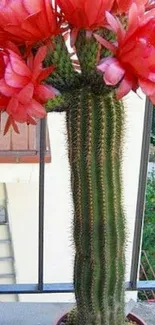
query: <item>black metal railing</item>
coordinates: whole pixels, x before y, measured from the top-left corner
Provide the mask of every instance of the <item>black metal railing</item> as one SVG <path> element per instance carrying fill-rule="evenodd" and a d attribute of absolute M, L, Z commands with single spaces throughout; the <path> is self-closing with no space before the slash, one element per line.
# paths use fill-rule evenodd
<path fill-rule="evenodd" d="M 45 142 L 46 124 L 46 120 L 42 120 L 40 130 L 40 146 L 39 179 L 39 222 L 38 245 L 38 283 L 20 284 L 0 284 L 0 294 L 22 294 L 55 293 L 72 293 L 74 290 L 72 283 L 44 283 L 44 267 L 43 269 L 44 261 L 44 189 L 45 167 L 44 157 L 45 153 Z M 143 135 L 140 171 L 136 215 L 135 229 L 134 238 L 132 258 L 131 272 L 130 281 L 126 282 L 125 286 L 126 290 L 155 290 L 155 281 L 137 281 L 138 268 L 139 264 L 140 254 L 140 249 L 144 211 L 145 191 L 147 175 L 147 170 L 149 153 L 150 135 L 151 128 L 152 122 L 152 115 L 153 109 L 152 105 L 149 100 L 146 100 Z"/>
<path fill-rule="evenodd" d="M 136 287 L 138 270 L 139 266 L 140 258 L 141 240 L 142 234 L 142 230 L 144 218 L 145 193 L 146 188 L 147 176 L 148 165 L 149 155 L 150 137 L 152 125 L 153 106 L 150 101 L 146 99 L 145 111 L 143 127 L 143 133 L 142 144 L 141 155 L 140 170 L 139 175 L 138 194 L 137 199 L 136 214 L 136 218 L 134 232 L 133 250 L 132 255 L 132 261 L 130 279 L 130 285 L 131 289 L 135 289 Z M 139 286 L 143 285 L 145 285 L 140 282 Z M 155 284 L 154 282 L 154 286 L 155 288 Z"/>

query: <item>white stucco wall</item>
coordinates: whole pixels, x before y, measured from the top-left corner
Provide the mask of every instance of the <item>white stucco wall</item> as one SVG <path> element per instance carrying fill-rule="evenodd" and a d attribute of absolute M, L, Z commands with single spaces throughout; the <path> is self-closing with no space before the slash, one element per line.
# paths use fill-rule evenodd
<path fill-rule="evenodd" d="M 130 277 L 130 273 L 132 252 L 134 231 L 135 221 L 136 207 L 138 190 L 139 174 L 140 166 L 141 152 L 143 129 L 144 118 L 145 106 L 145 97 L 142 92 L 139 91 L 140 98 L 135 93 L 131 92 L 124 100 L 126 107 L 126 123 L 125 132 L 124 155 L 123 169 L 124 183 L 124 204 L 126 215 L 126 219 L 127 225 L 126 232 L 128 236 L 127 240 L 126 257 L 126 280 L 129 281 Z M 136 292 L 126 292 L 126 299 L 128 300 L 131 298 L 136 300 L 137 294 Z"/>
<path fill-rule="evenodd" d="M 73 248 L 71 235 L 72 223 L 72 203 L 70 191 L 70 175 L 67 154 L 66 141 L 65 114 L 51 113 L 48 118 L 52 155 L 52 163 L 46 165 L 45 196 L 45 282 L 72 282 Z M 37 233 L 38 227 L 37 223 L 38 205 L 38 182 L 36 182 L 38 171 L 35 165 L 29 166 L 19 165 L 0 165 L 0 173 L 7 183 L 9 215 L 13 239 L 16 263 L 17 278 L 17 282 L 22 283 L 37 282 Z M 133 234 L 136 206 L 141 148 L 143 122 L 144 112 L 145 100 L 140 98 L 132 93 L 125 98 L 126 112 L 126 134 L 124 146 L 124 160 L 123 164 L 124 186 L 124 195 L 125 209 L 127 218 L 128 242 L 126 253 L 127 259 L 127 272 L 126 279 L 129 280 Z M 47 295 L 41 296 L 35 295 L 21 295 L 21 301 L 72 301 L 72 295 Z"/>

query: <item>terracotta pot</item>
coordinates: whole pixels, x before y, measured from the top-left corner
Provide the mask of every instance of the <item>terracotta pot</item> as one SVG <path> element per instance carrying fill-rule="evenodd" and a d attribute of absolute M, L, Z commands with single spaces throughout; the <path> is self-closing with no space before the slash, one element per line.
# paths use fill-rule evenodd
<path fill-rule="evenodd" d="M 148 325 L 140 318 L 138 318 L 140 317 L 134 314 L 135 313 L 131 313 L 128 315 L 128 319 L 136 323 L 138 324 L 136 325 Z"/>
<path fill-rule="evenodd" d="M 138 324 L 136 325 L 147 325 L 143 320 L 136 315 L 132 313 L 131 312 L 128 316 L 128 318 L 129 320 L 134 322 Z M 57 325 L 61 325 L 61 324 L 64 320 L 64 323 L 67 316 L 67 314 L 64 314 L 58 321 L 56 324 Z"/>
<path fill-rule="evenodd" d="M 58 321 L 57 323 L 56 321 L 56 325 L 61 325 L 61 322 L 66 321 L 64 320 L 68 317 L 67 316 L 68 313 L 64 314 Z"/>

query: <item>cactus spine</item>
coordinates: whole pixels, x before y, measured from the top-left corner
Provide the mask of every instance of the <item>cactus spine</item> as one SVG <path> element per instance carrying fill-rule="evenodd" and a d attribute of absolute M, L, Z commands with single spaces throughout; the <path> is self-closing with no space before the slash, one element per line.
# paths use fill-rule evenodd
<path fill-rule="evenodd" d="M 123 105 L 115 99 L 114 93 L 104 94 L 96 94 L 91 91 L 89 87 L 85 87 L 80 90 L 75 91 L 74 98 L 72 102 L 72 108 L 67 111 L 67 127 L 68 135 L 69 157 L 71 169 L 71 177 L 74 208 L 74 238 L 75 248 L 74 281 L 77 306 L 76 319 L 74 316 L 74 321 L 75 325 L 124 325 L 124 240 L 125 234 L 124 218 L 122 206 L 121 181 L 122 138 L 124 111 Z"/>

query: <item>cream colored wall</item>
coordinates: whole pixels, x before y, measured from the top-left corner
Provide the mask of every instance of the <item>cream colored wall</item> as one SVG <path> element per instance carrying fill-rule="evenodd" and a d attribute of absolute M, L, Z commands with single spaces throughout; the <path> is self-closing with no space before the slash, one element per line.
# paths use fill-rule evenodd
<path fill-rule="evenodd" d="M 39 173 L 39 170 L 36 164 L 9 164 L 5 163 L 7 164 L 0 164 L 1 182 L 4 183 L 8 183 L 12 182 L 17 183 L 24 183 L 37 182 L 38 177 Z"/>
<path fill-rule="evenodd" d="M 126 230 L 128 238 L 127 237 L 126 260 L 126 280 L 129 281 L 130 277 L 131 260 L 132 252 L 133 240 L 135 220 L 136 208 L 137 197 L 138 189 L 139 175 L 141 152 L 142 141 L 143 129 L 144 118 L 145 106 L 145 97 L 142 92 L 139 91 L 139 97 L 135 94 L 133 92 L 128 95 L 124 100 L 127 109 L 126 112 L 126 121 L 125 134 L 124 153 L 123 171 L 124 181 L 124 204 L 126 216 L 127 226 Z M 136 299 L 137 295 L 136 292 L 127 292 L 126 295 L 127 300 L 131 298 Z"/>
<path fill-rule="evenodd" d="M 49 114 L 48 121 L 50 132 L 50 137 L 52 152 L 52 163 L 46 165 L 45 196 L 45 260 L 46 264 L 45 271 L 45 282 L 72 282 L 73 247 L 71 238 L 72 220 L 72 203 L 70 191 L 70 174 L 67 156 L 65 118 L 64 114 L 53 113 Z M 9 166 L 0 166 L 0 173 L 3 174 L 4 179 L 8 179 L 9 183 L 7 183 L 9 215 L 12 232 L 16 262 L 17 281 L 20 283 L 37 282 L 37 235 L 38 227 L 37 223 L 38 205 L 38 184 L 36 181 L 38 173 L 36 166 L 17 165 L 8 167 Z M 131 260 L 132 245 L 138 183 L 140 158 L 144 109 L 145 100 L 138 97 L 133 93 L 126 97 L 125 102 L 127 109 L 126 122 L 126 132 L 123 168 L 124 182 L 124 191 L 125 209 L 127 218 L 128 244 L 126 252 L 127 260 L 127 272 L 126 279 L 129 280 L 129 272 Z M 21 295 L 21 301 L 72 301 L 72 295 L 47 295 L 41 296 L 35 295 Z M 132 297 L 136 296 L 132 292 Z"/>

